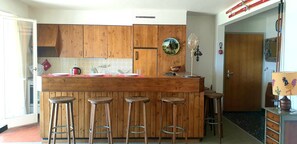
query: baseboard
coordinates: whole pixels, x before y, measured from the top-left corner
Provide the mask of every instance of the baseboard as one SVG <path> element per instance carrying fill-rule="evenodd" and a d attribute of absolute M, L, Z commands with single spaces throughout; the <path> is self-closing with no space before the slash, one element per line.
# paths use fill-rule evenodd
<path fill-rule="evenodd" d="M 8 129 L 7 125 L 0 125 L 0 133 L 1 133 Z"/>

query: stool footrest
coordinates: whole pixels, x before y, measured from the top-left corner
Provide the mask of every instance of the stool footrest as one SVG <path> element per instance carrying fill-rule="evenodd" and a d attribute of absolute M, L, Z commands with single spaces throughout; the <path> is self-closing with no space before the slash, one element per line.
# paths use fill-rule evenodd
<path fill-rule="evenodd" d="M 172 125 L 168 125 L 170 126 L 166 126 L 162 128 L 162 132 L 163 132 L 167 134 L 174 134 L 174 132 L 172 131 L 167 130 L 168 128 L 172 128 L 175 126 Z M 176 129 L 181 131 L 176 131 L 175 134 L 180 134 L 184 132 L 185 130 L 185 129 L 179 126 L 176 126 Z"/>
<path fill-rule="evenodd" d="M 138 134 L 145 133 L 145 131 L 131 131 L 130 129 L 130 133 L 134 134 Z M 142 129 L 146 128 L 142 125 L 133 125 L 135 126 L 130 126 L 131 129 L 132 127 L 135 128 L 144 128 Z"/>
<path fill-rule="evenodd" d="M 56 132 L 52 131 L 52 134 L 64 134 L 69 132 L 65 131 L 67 132 Z M 66 128 L 66 126 L 55 126 L 57 127 L 53 127 L 52 129 L 56 129 L 60 128 L 63 129 L 61 128 Z M 70 126 L 70 132 L 73 132 L 73 128 L 74 127 Z"/>
<path fill-rule="evenodd" d="M 105 128 L 109 130 L 104 131 L 96 132 L 96 134 L 101 134 L 110 133 L 110 129 L 109 131 L 110 127 L 108 126 L 97 126 L 96 129 L 99 128 Z M 89 132 L 92 132 L 91 128 L 90 130 L 89 128 Z"/>
<path fill-rule="evenodd" d="M 215 118 L 205 118 L 206 124 L 215 125 L 219 124 L 217 119 Z M 222 125 L 222 122 L 221 123 Z"/>
<path fill-rule="evenodd" d="M 62 128 L 60 129 L 64 128 L 68 127 L 65 125 L 61 125 L 63 126 L 58 126 L 51 128 L 55 130 L 55 129 Z M 52 131 L 52 134 L 60 134 L 69 133 L 67 131 L 65 132 L 56 132 Z M 73 132 L 73 128 L 74 127 L 70 126 L 70 132 Z"/>

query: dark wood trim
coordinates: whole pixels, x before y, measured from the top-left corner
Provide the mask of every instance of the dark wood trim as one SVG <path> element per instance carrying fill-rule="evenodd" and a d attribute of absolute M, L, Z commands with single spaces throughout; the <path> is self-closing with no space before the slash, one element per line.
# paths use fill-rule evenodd
<path fill-rule="evenodd" d="M 162 77 L 158 78 L 154 77 L 85 77 L 77 77 L 73 76 L 65 77 L 48 77 L 44 76 L 42 79 L 42 91 L 46 92 L 47 91 L 53 91 L 57 92 L 61 91 L 68 92 L 94 92 L 98 91 L 113 92 L 121 92 L 119 91 L 131 92 L 135 91 L 142 92 L 201 92 L 204 87 L 204 78 L 191 78 L 173 77 L 175 78 L 167 77 Z"/>

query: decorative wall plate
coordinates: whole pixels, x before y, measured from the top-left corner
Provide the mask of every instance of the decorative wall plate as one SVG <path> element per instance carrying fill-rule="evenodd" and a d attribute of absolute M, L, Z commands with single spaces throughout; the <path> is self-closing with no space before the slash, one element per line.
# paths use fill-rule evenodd
<path fill-rule="evenodd" d="M 179 42 L 174 38 L 168 38 L 166 39 L 165 39 L 162 45 L 163 50 L 166 54 L 173 55 L 177 54 L 179 52 L 180 46 Z"/>

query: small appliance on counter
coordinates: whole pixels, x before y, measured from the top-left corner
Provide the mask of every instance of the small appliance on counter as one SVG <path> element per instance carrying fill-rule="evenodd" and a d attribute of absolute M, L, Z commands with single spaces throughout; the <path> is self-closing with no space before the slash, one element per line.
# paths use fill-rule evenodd
<path fill-rule="evenodd" d="M 77 75 L 81 74 L 81 69 L 78 67 L 73 67 L 71 73 L 73 75 Z"/>

